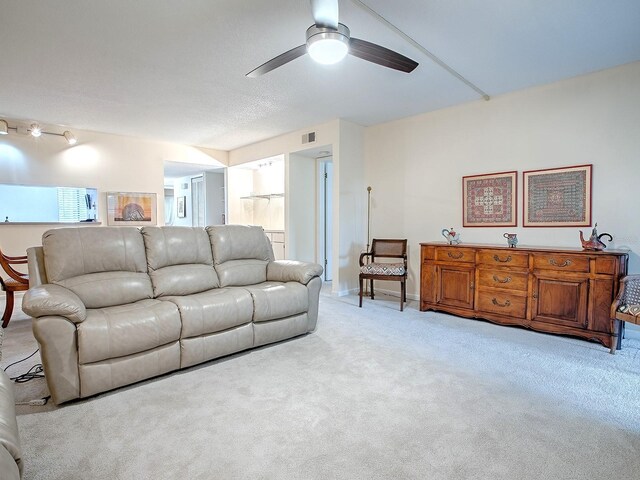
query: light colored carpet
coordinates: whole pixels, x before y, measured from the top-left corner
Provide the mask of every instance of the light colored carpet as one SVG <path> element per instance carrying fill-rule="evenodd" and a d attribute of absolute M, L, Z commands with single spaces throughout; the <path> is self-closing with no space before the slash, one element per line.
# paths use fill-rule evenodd
<path fill-rule="evenodd" d="M 430 312 L 419 312 L 415 301 L 402 313 L 398 311 L 398 299 L 382 296 L 358 309 L 356 296 L 338 299 L 322 295 L 318 330 L 313 334 L 224 359 L 64 406 L 20 407 L 18 420 L 24 449 L 26 479 L 422 479 L 640 479 L 640 333 L 630 330 L 622 351 L 613 357 L 602 345 Z M 15 320 L 6 332 L 4 366 L 16 355 L 16 343 L 28 350 L 28 320 Z M 44 393 L 33 390 L 22 398 Z"/>

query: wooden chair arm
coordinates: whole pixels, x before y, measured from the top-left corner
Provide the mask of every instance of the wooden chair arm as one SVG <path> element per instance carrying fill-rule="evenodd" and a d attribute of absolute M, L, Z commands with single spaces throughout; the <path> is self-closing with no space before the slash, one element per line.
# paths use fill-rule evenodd
<path fill-rule="evenodd" d="M 16 264 L 28 264 L 27 256 L 15 257 L 9 257 L 3 254 L 0 254 L 0 264 L 5 272 L 13 279 L 18 282 L 23 284 L 28 285 L 29 281 L 28 278 L 28 274 L 20 272 L 14 269 L 11 265 Z"/>
<path fill-rule="evenodd" d="M 364 252 L 366 253 L 361 253 L 359 259 L 359 265 L 360 267 L 364 266 L 364 262 L 363 259 L 368 256 L 370 256 L 373 254 L 370 252 Z"/>
<path fill-rule="evenodd" d="M 621 304 L 622 304 L 625 297 L 627 285 L 637 284 L 636 283 L 640 284 L 640 274 L 636 274 L 634 275 L 628 275 L 624 277 L 620 280 L 619 289 L 615 299 L 612 304 L 610 314 L 612 319 L 616 317 L 616 313 Z"/>

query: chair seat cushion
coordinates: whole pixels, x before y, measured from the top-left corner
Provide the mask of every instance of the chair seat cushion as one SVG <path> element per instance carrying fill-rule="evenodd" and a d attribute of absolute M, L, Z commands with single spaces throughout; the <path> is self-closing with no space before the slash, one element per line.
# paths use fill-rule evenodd
<path fill-rule="evenodd" d="M 365 265 L 360 268 L 360 272 L 364 274 L 371 275 L 386 275 L 401 276 L 405 274 L 405 268 L 403 263 L 374 263 L 376 262 Z"/>
<path fill-rule="evenodd" d="M 185 296 L 171 296 L 162 298 L 177 304 L 182 320 L 182 328 L 181 339 L 218 332 L 251 322 L 253 314 L 253 303 L 251 295 L 245 290 L 220 288 Z"/>
<path fill-rule="evenodd" d="M 130 304 L 96 309 L 87 309 L 87 318 L 77 326 L 78 360 L 81 365 L 138 353 L 179 340 L 181 329 L 181 322 L 177 307 L 174 303 L 150 299 L 147 299 Z"/>
<path fill-rule="evenodd" d="M 634 316 L 635 317 L 639 317 L 640 315 L 640 305 L 627 305 L 623 304 L 618 307 L 619 312 Z"/>

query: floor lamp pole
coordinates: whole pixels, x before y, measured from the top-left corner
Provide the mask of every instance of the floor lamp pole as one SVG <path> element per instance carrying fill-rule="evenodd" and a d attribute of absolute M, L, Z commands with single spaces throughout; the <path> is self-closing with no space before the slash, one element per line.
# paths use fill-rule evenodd
<path fill-rule="evenodd" d="M 371 193 L 372 187 L 368 185 L 367 190 L 368 199 L 367 202 L 367 239 L 366 252 L 368 253 L 370 249 L 370 222 L 371 200 Z M 365 280 L 364 294 L 369 295 L 368 286 L 369 282 Z M 367 255 L 366 259 L 367 265 L 369 262 L 369 258 Z"/>

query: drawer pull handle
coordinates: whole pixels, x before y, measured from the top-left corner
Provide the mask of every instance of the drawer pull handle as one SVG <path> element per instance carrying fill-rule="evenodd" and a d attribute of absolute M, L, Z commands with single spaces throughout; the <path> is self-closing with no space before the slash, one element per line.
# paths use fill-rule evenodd
<path fill-rule="evenodd" d="M 554 258 L 550 258 L 552 259 L 549 259 L 549 264 L 559 267 L 566 267 L 571 265 L 572 263 L 572 261 L 568 259 L 564 260 L 565 261 L 561 264 L 558 264 L 556 260 Z"/>
<path fill-rule="evenodd" d="M 493 304 L 500 307 L 504 308 L 510 306 L 511 304 L 509 300 L 506 300 L 504 304 L 500 304 L 496 298 L 493 298 L 492 301 Z"/>
<path fill-rule="evenodd" d="M 510 282 L 512 278 L 509 276 L 503 279 L 500 279 L 498 276 L 494 275 L 493 276 L 493 280 L 498 283 L 502 283 L 505 284 Z"/>
<path fill-rule="evenodd" d="M 505 258 L 507 259 L 502 260 L 497 254 L 493 256 L 493 257 L 496 262 L 505 263 L 511 262 L 512 258 L 510 255 Z"/>
<path fill-rule="evenodd" d="M 449 257 L 453 259 L 459 259 L 463 257 L 463 252 L 459 252 L 455 254 L 451 253 L 452 252 L 447 252 L 448 257 Z"/>

